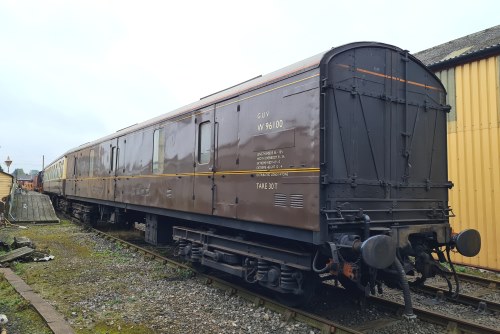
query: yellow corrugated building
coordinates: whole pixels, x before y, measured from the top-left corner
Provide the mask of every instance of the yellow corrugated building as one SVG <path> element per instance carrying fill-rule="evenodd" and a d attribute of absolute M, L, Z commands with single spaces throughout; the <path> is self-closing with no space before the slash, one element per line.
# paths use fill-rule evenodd
<path fill-rule="evenodd" d="M 478 256 L 469 258 L 455 254 L 454 259 L 458 263 L 500 271 L 500 124 L 500 25 L 420 52 L 415 55 L 436 73 L 448 90 L 448 103 L 453 108 L 448 116 L 448 164 L 449 178 L 455 185 L 450 191 L 450 204 L 456 216 L 450 220 L 455 231 L 471 228 L 478 229 L 482 238 L 482 249 Z"/>
<path fill-rule="evenodd" d="M 10 194 L 13 182 L 13 176 L 9 174 L 2 172 L 0 172 L 0 200 L 4 199 L 6 197 Z"/>

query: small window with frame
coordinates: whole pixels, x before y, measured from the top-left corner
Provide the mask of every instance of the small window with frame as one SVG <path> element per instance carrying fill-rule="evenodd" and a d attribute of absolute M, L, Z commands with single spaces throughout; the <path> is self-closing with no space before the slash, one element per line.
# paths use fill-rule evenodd
<path fill-rule="evenodd" d="M 153 146 L 152 169 L 153 174 L 162 174 L 164 171 L 165 147 L 165 141 L 164 128 L 159 128 L 161 129 L 156 129 L 153 133 Z"/>
<path fill-rule="evenodd" d="M 210 157 L 212 141 L 211 134 L 211 125 L 209 121 L 201 123 L 199 126 L 198 143 L 198 164 L 206 164 L 210 162 Z"/>
<path fill-rule="evenodd" d="M 89 176 L 92 177 L 93 177 L 94 167 L 95 152 L 94 149 L 91 149 L 90 152 L 89 170 Z"/>
<path fill-rule="evenodd" d="M 115 170 L 115 166 L 116 150 L 116 146 L 112 146 L 111 150 L 110 165 L 110 171 L 114 171 Z"/>

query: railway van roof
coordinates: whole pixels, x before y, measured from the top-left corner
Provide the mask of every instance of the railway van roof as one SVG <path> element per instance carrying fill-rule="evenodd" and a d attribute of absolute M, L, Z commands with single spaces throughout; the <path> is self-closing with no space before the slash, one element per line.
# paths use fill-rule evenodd
<path fill-rule="evenodd" d="M 319 64 L 326 52 L 321 53 L 278 70 L 265 75 L 254 78 L 237 85 L 210 95 L 195 102 L 158 116 L 143 122 L 126 127 L 116 132 L 91 142 L 76 147 L 66 152 L 65 155 L 110 139 L 122 136 L 122 135 L 142 129 L 182 114 L 201 109 L 212 105 L 217 102 L 232 98 L 236 96 L 283 79 L 284 78 L 298 74 L 319 66 Z"/>
<path fill-rule="evenodd" d="M 172 111 L 158 116 L 147 121 L 132 125 L 109 135 L 88 143 L 81 145 L 66 152 L 63 156 L 68 154 L 97 144 L 104 141 L 119 137 L 126 134 L 160 123 L 176 116 L 205 108 L 219 102 L 233 98 L 245 93 L 273 83 L 278 81 L 310 70 L 319 67 L 325 56 L 332 55 L 352 48 L 365 46 L 390 48 L 402 52 L 403 50 L 394 46 L 386 44 L 374 42 L 356 42 L 331 49 L 278 70 L 265 75 L 257 77 L 213 94 L 187 105 Z M 420 63 L 420 61 L 411 55 L 411 58 Z"/>

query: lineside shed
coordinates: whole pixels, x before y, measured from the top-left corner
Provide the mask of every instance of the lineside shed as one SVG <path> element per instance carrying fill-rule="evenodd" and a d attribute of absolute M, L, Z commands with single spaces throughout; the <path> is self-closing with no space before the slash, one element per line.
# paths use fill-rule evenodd
<path fill-rule="evenodd" d="M 482 249 L 477 257 L 467 258 L 456 254 L 455 260 L 460 263 L 500 271 L 500 213 L 498 209 L 500 203 L 500 25 L 493 27 L 414 54 L 439 77 L 448 91 L 448 103 L 452 108 L 448 116 L 448 164 L 449 178 L 455 185 L 450 192 L 450 203 L 456 215 L 451 221 L 454 230 L 458 231 L 468 228 L 476 228 L 482 235 Z"/>
<path fill-rule="evenodd" d="M 5 206 L 7 202 L 7 198 L 10 194 L 13 183 L 13 176 L 4 172 L 0 172 L 0 213 L 4 212 Z"/>
<path fill-rule="evenodd" d="M 0 200 L 7 196 L 11 193 L 11 189 L 13 184 L 13 176 L 4 172 L 0 172 Z"/>

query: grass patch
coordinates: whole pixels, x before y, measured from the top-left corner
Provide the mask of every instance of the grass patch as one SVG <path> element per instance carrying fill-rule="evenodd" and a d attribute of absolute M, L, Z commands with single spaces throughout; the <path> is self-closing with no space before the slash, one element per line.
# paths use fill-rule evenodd
<path fill-rule="evenodd" d="M 483 277 L 487 278 L 488 277 L 492 278 L 492 273 L 484 272 L 482 272 L 476 268 L 466 266 L 454 263 L 453 266 L 456 272 L 459 273 L 467 274 L 475 276 Z M 441 264 L 448 269 L 451 273 L 451 266 L 446 262 Z"/>
<path fill-rule="evenodd" d="M 137 295 L 132 282 L 126 280 L 129 274 L 139 272 L 155 281 L 188 279 L 192 277 L 192 271 L 183 269 L 167 269 L 160 262 L 144 260 L 141 252 L 134 252 L 119 244 L 111 244 L 66 221 L 60 224 L 48 225 L 33 225 L 26 229 L 9 228 L 0 230 L 0 239 L 13 241 L 13 238 L 21 236 L 30 238 L 38 250 L 42 249 L 55 256 L 54 260 L 47 262 L 20 262 L 11 264 L 12 269 L 43 298 L 49 301 L 63 315 L 78 334 L 113 333 L 127 334 L 138 333 L 151 334 L 155 333 L 146 317 L 130 318 L 129 314 L 141 314 L 144 307 L 142 298 Z M 35 330 L 20 330 L 7 333 L 25 333 L 46 334 Z M 148 270 L 144 271 L 146 261 Z"/>
<path fill-rule="evenodd" d="M 33 308 L 30 303 L 20 296 L 2 275 L 0 275 L 0 313 L 6 315 L 9 321 L 6 327 L 8 333 L 21 333 L 44 334 L 50 334 L 52 332 L 43 319 Z"/>

